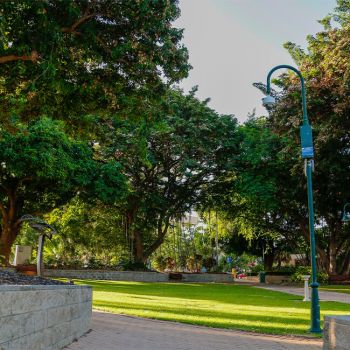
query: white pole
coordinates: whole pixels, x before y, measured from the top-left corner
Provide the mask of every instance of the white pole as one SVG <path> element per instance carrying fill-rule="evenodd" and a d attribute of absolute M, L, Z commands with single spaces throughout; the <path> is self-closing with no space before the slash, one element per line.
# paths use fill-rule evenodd
<path fill-rule="evenodd" d="M 310 301 L 309 290 L 309 283 L 310 275 L 305 275 L 303 276 L 304 280 L 304 297 L 303 301 Z"/>

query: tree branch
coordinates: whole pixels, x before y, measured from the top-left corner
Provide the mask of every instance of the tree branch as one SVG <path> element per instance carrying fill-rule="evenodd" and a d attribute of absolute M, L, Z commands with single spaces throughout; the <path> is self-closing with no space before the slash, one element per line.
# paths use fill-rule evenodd
<path fill-rule="evenodd" d="M 0 59 L 0 64 L 15 61 L 20 61 L 18 60 L 25 61 L 31 61 L 34 63 L 36 63 L 38 61 L 39 57 L 39 55 L 37 51 L 33 50 L 29 56 L 25 55 L 21 56 L 13 55 L 1 56 Z"/>
<path fill-rule="evenodd" d="M 85 13 L 85 14 L 69 27 L 62 27 L 61 30 L 62 33 L 73 33 L 78 35 L 82 34 L 78 32 L 75 30 L 82 24 L 91 18 L 97 15 L 96 14 L 96 13 L 89 14 Z"/>
<path fill-rule="evenodd" d="M 0 202 L 0 210 L 3 218 L 6 217 L 7 214 L 6 209 L 3 204 L 3 203 Z"/>
<path fill-rule="evenodd" d="M 169 226 L 170 217 L 168 216 L 167 215 L 164 221 L 164 230 L 163 227 L 163 216 L 160 216 L 159 221 L 158 219 L 157 232 L 158 232 L 156 240 L 152 243 L 150 247 L 146 250 L 144 255 L 147 257 L 151 255 L 163 242 Z"/>

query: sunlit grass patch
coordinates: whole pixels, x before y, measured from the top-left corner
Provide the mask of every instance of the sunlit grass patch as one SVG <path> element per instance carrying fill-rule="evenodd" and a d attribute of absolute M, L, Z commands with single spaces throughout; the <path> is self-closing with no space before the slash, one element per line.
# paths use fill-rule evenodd
<path fill-rule="evenodd" d="M 95 309 L 121 314 L 201 325 L 212 327 L 239 329 L 257 332 L 276 334 L 308 335 L 310 312 L 310 302 L 302 302 L 302 297 L 248 286 L 225 284 L 158 283 L 125 282 L 107 281 L 84 280 L 76 282 L 90 285 L 94 288 L 93 305 Z M 350 304 L 345 304 L 333 302 L 321 302 L 322 315 L 329 314 L 350 314 Z"/>

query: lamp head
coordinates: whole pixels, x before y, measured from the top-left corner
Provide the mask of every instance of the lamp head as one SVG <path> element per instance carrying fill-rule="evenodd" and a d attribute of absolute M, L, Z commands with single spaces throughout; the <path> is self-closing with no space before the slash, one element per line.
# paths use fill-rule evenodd
<path fill-rule="evenodd" d="M 341 220 L 342 222 L 346 222 L 350 221 L 350 213 L 348 212 L 344 212 Z"/>
<path fill-rule="evenodd" d="M 263 106 L 266 108 L 270 108 L 274 105 L 276 101 L 274 97 L 270 95 L 268 95 L 263 98 L 262 99 Z"/>

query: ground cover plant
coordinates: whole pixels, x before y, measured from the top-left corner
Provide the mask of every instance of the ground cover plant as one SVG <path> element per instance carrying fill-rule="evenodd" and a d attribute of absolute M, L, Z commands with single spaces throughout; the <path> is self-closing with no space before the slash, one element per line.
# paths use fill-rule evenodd
<path fill-rule="evenodd" d="M 94 291 L 93 300 L 93 305 L 95 309 L 116 313 L 149 318 L 193 324 L 212 327 L 239 329 L 263 333 L 297 335 L 308 335 L 310 307 L 310 302 L 302 302 L 302 297 L 271 291 L 249 286 L 243 286 L 224 284 L 150 283 L 106 281 L 81 280 L 76 282 L 92 285 Z M 321 315 L 325 315 L 350 314 L 350 304 L 346 304 L 334 302 L 321 302 Z"/>

